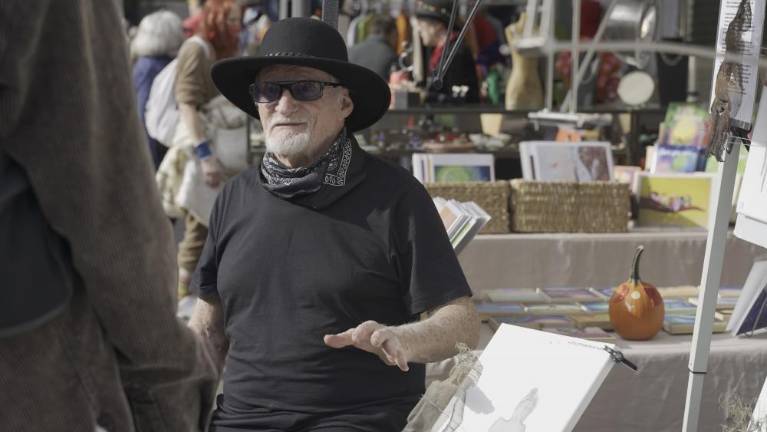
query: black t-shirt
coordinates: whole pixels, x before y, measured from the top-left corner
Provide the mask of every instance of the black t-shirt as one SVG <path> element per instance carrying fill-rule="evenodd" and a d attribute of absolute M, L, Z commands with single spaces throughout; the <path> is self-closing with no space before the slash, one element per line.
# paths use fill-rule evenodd
<path fill-rule="evenodd" d="M 350 182 L 342 188 L 323 185 L 323 190 L 303 199 L 285 200 L 265 190 L 259 170 L 254 167 L 231 180 L 220 193 L 211 216 L 209 235 L 194 280 L 202 296 L 219 294 L 224 309 L 226 334 L 230 342 L 224 375 L 224 394 L 213 423 L 247 427 L 264 412 L 313 413 L 324 416 L 373 407 L 414 405 L 424 390 L 424 365 L 412 364 L 408 373 L 384 364 L 377 356 L 355 348 L 334 349 L 324 345 L 323 336 L 347 330 L 369 319 L 388 325 L 398 325 L 418 320 L 418 314 L 463 296 L 472 295 L 431 198 L 419 182 L 405 170 L 364 153 L 355 143 Z M 395 423 L 403 427 L 407 410 L 392 410 L 400 418 Z M 355 424 L 360 430 L 381 431 L 370 426 Z"/>

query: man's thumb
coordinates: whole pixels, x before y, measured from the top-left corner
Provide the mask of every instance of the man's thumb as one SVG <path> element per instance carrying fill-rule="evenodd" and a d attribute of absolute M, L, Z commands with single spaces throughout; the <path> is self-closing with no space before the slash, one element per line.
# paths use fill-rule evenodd
<path fill-rule="evenodd" d="M 336 335 L 325 335 L 323 339 L 325 344 L 333 348 L 342 348 L 352 344 L 352 343 L 349 337 L 344 337 L 344 333 Z"/>

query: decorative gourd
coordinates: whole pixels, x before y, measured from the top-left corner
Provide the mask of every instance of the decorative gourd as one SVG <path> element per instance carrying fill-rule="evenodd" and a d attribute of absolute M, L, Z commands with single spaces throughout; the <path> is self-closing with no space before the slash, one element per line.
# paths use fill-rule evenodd
<path fill-rule="evenodd" d="M 632 271 L 629 280 L 617 287 L 609 301 L 609 312 L 610 320 L 616 332 L 623 338 L 629 340 L 648 340 L 655 336 L 662 327 L 665 313 L 664 304 L 661 296 L 656 287 L 641 280 L 638 273 L 639 263 L 644 247 L 639 245 L 633 258 Z"/>

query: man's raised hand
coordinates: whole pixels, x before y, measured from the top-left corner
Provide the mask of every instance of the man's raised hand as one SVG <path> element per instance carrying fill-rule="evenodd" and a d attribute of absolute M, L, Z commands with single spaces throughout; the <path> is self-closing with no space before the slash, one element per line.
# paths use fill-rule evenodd
<path fill-rule="evenodd" d="M 366 321 L 355 327 L 334 335 L 325 335 L 324 340 L 325 344 L 333 348 L 343 348 L 348 346 L 352 346 L 377 355 L 389 366 L 397 366 L 403 371 L 409 371 L 408 360 L 408 356 L 394 328 L 386 326 L 375 321 Z"/>

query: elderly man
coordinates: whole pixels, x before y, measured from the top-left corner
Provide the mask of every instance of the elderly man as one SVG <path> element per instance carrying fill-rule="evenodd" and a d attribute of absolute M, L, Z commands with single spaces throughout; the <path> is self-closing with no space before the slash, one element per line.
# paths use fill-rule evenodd
<path fill-rule="evenodd" d="M 346 45 L 335 29 L 317 20 L 295 18 L 277 22 L 267 34 L 258 57 L 226 60 L 215 65 L 211 74 L 221 93 L 246 112 L 261 119 L 268 149 L 259 168 L 249 170 L 230 181 L 219 195 L 211 219 L 209 235 L 193 282 L 201 293 L 191 324 L 216 352 L 224 372 L 224 387 L 212 424 L 212 431 L 401 431 L 408 413 L 424 391 L 424 363 L 454 356 L 456 343 L 477 344 L 479 320 L 469 298 L 470 290 L 428 193 L 408 172 L 362 152 L 351 134 L 376 122 L 388 108 L 390 94 L 386 83 L 371 70 L 347 62 Z"/>

